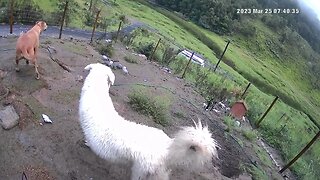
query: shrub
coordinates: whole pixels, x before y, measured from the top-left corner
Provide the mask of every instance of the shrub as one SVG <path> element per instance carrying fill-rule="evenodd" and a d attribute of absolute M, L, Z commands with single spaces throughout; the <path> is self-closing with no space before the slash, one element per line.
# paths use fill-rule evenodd
<path fill-rule="evenodd" d="M 227 116 L 226 115 L 223 119 L 224 123 L 228 126 L 227 127 L 226 131 L 230 132 L 233 128 L 234 130 L 235 125 L 235 121 L 231 118 L 233 117 Z"/>
<path fill-rule="evenodd" d="M 134 47 L 134 50 L 139 53 L 142 54 L 143 54 L 147 57 L 149 57 L 151 54 L 154 47 L 153 48 L 153 43 L 144 44 L 140 43 L 138 47 Z"/>
<path fill-rule="evenodd" d="M 114 49 L 112 45 L 113 44 L 106 44 L 102 45 L 104 44 L 99 44 L 97 48 L 98 52 L 101 54 L 107 55 L 108 57 L 112 57 L 114 54 Z"/>
<path fill-rule="evenodd" d="M 94 22 L 94 18 L 91 12 L 87 12 L 85 13 L 84 24 L 91 27 L 92 25 L 93 27 Z"/>
<path fill-rule="evenodd" d="M 125 56 L 124 59 L 126 61 L 130 63 L 134 63 L 137 64 L 138 63 L 136 58 L 134 56 L 130 55 L 129 56 Z"/>
<path fill-rule="evenodd" d="M 162 103 L 161 103 L 154 98 L 153 98 L 150 96 L 146 95 L 146 93 L 134 91 L 128 95 L 129 101 L 129 103 L 133 109 L 145 115 L 150 116 L 154 119 L 155 122 L 164 126 L 168 124 L 168 119 L 167 121 L 166 113 L 167 107 Z"/>

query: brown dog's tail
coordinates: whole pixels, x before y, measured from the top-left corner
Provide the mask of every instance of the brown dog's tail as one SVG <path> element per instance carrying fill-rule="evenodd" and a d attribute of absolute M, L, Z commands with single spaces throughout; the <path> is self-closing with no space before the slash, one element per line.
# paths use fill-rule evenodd
<path fill-rule="evenodd" d="M 22 48 L 23 49 L 17 49 L 17 54 L 20 53 L 22 57 L 23 57 L 28 60 L 32 60 L 32 54 L 34 54 L 34 50 L 35 49 L 30 49 L 30 50 Z M 33 52 L 31 52 L 32 50 Z"/>

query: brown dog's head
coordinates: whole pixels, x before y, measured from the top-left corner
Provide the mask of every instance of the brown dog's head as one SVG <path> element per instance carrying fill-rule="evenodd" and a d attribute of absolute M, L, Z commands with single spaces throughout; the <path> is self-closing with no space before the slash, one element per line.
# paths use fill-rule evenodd
<path fill-rule="evenodd" d="M 37 25 L 40 27 L 41 31 L 45 31 L 47 28 L 47 26 L 46 22 L 42 21 L 37 21 L 36 24 Z"/>

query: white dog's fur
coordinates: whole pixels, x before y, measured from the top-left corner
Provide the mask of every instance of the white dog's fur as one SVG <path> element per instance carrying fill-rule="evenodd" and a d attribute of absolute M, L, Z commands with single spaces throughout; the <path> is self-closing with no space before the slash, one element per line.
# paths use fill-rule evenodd
<path fill-rule="evenodd" d="M 202 166 L 206 163 L 211 161 L 213 157 L 217 157 L 217 142 L 211 138 L 211 134 L 207 127 L 203 127 L 200 122 L 193 127 L 184 127 L 171 139 L 161 130 L 132 122 L 126 120 L 118 114 L 109 95 L 109 89 L 115 80 L 115 76 L 109 67 L 98 63 L 86 66 L 85 69 L 90 71 L 85 81 L 82 89 L 79 110 L 80 121 L 84 134 L 89 146 L 96 154 L 102 158 L 115 162 L 133 161 L 131 180 L 148 179 L 169 179 L 169 175 L 170 169 L 180 165 L 183 165 L 193 169 Z"/>

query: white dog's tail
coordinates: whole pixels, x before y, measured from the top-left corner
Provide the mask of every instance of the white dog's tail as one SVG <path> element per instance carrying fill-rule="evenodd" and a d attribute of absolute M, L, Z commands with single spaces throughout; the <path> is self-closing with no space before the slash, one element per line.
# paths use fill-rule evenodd
<path fill-rule="evenodd" d="M 195 127 L 185 127 L 176 134 L 171 145 L 169 149 L 168 157 L 167 161 L 169 166 L 186 166 L 192 169 L 197 169 L 203 167 L 204 164 L 211 162 L 213 157 L 215 157 L 218 159 L 217 149 L 219 146 L 217 142 L 212 138 L 207 126 L 203 127 L 199 119 L 198 125 L 195 122 Z"/>

